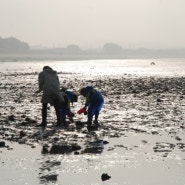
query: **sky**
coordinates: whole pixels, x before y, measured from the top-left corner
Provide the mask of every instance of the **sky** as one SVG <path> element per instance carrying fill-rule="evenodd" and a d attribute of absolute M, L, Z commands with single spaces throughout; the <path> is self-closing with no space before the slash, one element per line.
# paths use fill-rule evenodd
<path fill-rule="evenodd" d="M 0 0 L 0 37 L 4 38 L 11 37 L 15 37 L 20 40 L 26 42 L 31 46 L 61 47 L 65 47 L 72 44 L 78 45 L 82 48 L 90 49 L 95 48 L 102 48 L 105 43 L 114 43 L 118 44 L 124 48 L 138 48 L 142 47 L 149 48 L 185 48 L 185 0 Z"/>

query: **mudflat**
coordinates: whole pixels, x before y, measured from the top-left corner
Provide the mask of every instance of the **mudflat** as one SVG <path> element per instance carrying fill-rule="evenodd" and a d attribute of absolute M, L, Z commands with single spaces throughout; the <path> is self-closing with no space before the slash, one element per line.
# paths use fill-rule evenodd
<path fill-rule="evenodd" d="M 144 77 L 133 75 L 108 76 L 108 75 L 95 76 L 71 73 L 59 73 L 61 85 L 77 92 L 82 86 L 91 85 L 101 91 L 105 99 L 105 103 L 99 118 L 100 124 L 98 128 L 87 129 L 86 120 L 86 116 L 82 114 L 78 116 L 77 111 L 83 106 L 84 100 L 80 95 L 77 102 L 71 108 L 75 114 L 74 121 L 67 126 L 56 127 L 56 117 L 52 105 L 48 110 L 48 123 L 46 128 L 39 128 L 35 126 L 41 123 L 41 95 L 36 95 L 37 85 L 37 73 L 24 71 L 22 72 L 0 73 L 1 78 L 0 87 L 1 91 L 0 120 L 0 148 L 1 178 L 4 185 L 21 184 L 33 184 L 73 184 L 77 185 L 88 184 L 120 184 L 134 185 L 139 184 L 145 185 L 152 184 L 184 185 L 185 179 L 184 174 L 185 166 L 185 126 L 184 122 L 185 118 L 185 77 Z M 106 174 L 110 177 L 102 181 L 101 175 Z M 20 174 L 26 174 L 24 179 Z M 9 171 L 8 175 L 5 174 Z"/>

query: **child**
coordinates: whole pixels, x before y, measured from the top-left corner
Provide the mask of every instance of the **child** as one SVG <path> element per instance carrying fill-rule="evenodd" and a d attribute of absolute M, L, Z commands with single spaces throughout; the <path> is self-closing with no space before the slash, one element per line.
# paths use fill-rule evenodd
<path fill-rule="evenodd" d="M 70 103 L 77 102 L 77 98 L 78 99 L 76 94 L 75 93 L 68 90 L 65 89 L 67 88 L 62 88 L 61 91 L 62 95 L 64 98 L 64 104 L 63 102 L 60 106 L 60 112 L 62 125 L 63 123 L 64 125 L 67 124 L 66 119 L 67 115 L 68 116 L 70 121 L 73 122 L 73 120 L 74 114 L 71 112 L 70 107 Z"/>
<path fill-rule="evenodd" d="M 95 118 L 94 122 L 97 127 L 98 125 L 98 117 L 100 112 L 102 108 L 104 103 L 104 99 L 101 93 L 93 88 L 92 86 L 88 86 L 84 88 L 83 87 L 80 91 L 80 94 L 86 98 L 86 100 L 84 108 L 86 111 L 86 107 L 88 107 L 87 114 L 87 118 L 88 118 L 87 122 L 88 126 L 91 126 L 93 118 L 94 115 L 95 117 Z"/>

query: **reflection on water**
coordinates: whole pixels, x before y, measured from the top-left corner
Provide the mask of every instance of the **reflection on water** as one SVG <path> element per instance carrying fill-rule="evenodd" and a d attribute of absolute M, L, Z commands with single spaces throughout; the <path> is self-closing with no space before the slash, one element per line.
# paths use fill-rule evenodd
<path fill-rule="evenodd" d="M 35 62 L 37 61 L 29 62 L 0 62 L 1 66 L 1 72 L 13 72 L 17 73 L 25 71 L 25 72 L 30 73 L 37 72 L 41 71 L 44 65 L 49 65 L 55 70 L 59 72 L 70 73 L 68 72 L 75 73 L 79 73 L 95 75 L 130 75 L 128 74 L 137 75 L 143 75 L 147 76 L 149 75 L 156 76 L 154 75 L 161 76 L 181 76 L 185 75 L 185 59 L 181 58 L 182 59 L 128 59 L 122 60 L 98 60 L 76 61 L 44 61 Z M 150 65 L 153 61 L 156 65 Z"/>
<path fill-rule="evenodd" d="M 135 185 L 139 182 L 144 185 L 149 185 L 147 184 L 155 185 L 156 183 L 160 184 L 160 182 L 166 183 L 172 185 L 177 184 L 183 185 L 183 169 L 185 168 L 183 160 L 180 162 L 178 158 L 173 154 L 169 154 L 169 156 L 165 157 L 160 153 L 155 153 L 148 145 L 154 142 L 155 143 L 156 139 L 151 138 L 149 135 L 141 134 L 136 141 L 134 137 L 129 137 L 117 139 L 110 139 L 110 144 L 103 146 L 104 152 L 100 154 L 88 154 L 72 155 L 74 154 L 66 155 L 48 155 L 44 156 L 40 161 L 41 165 L 40 172 L 40 177 L 41 183 L 46 184 L 56 184 L 85 185 L 90 184 L 94 185 L 98 185 L 102 184 L 101 176 L 105 173 L 109 174 L 112 177 L 108 180 L 108 184 L 115 184 L 119 185 L 126 184 L 131 184 Z M 102 146 L 102 141 L 88 143 L 94 147 L 98 145 Z M 174 178 L 178 179 L 178 183 L 175 183 Z M 166 136 L 168 141 L 170 142 L 170 137 Z M 125 147 L 121 147 L 122 143 Z M 160 138 L 160 139 L 164 140 L 164 138 Z M 170 174 L 175 174 L 171 176 Z M 132 178 L 134 174 L 134 178 Z"/>
<path fill-rule="evenodd" d="M 104 146 L 104 141 L 102 140 L 97 140 L 93 142 L 88 142 L 86 145 L 85 149 L 84 149 L 83 153 L 87 153 L 100 154 L 103 152 Z"/>
<path fill-rule="evenodd" d="M 0 148 L 0 176 L 1 182 L 0 184 L 5 185 L 12 185 L 25 184 L 29 185 L 36 184 L 34 185 L 39 184 L 38 174 L 39 168 L 38 160 L 40 157 L 40 147 L 36 145 L 36 148 L 31 148 L 30 146 L 24 145 L 19 145 L 21 144 L 5 141 L 6 145 L 10 147 L 6 148 Z M 11 147 L 11 150 L 7 149 Z"/>
<path fill-rule="evenodd" d="M 89 133 L 89 137 L 85 139 L 84 143 L 78 143 L 81 145 L 75 145 L 68 142 L 64 143 L 57 143 L 57 142 L 49 147 L 48 145 L 43 145 L 41 152 L 43 155 L 42 159 L 39 160 L 41 165 L 39 175 L 40 183 L 43 184 L 47 184 L 57 182 L 59 177 L 61 177 L 61 174 L 86 173 L 91 169 L 95 169 L 97 170 L 102 168 L 103 166 L 103 160 L 101 161 L 102 156 L 101 158 L 100 154 L 102 154 L 104 149 L 104 143 L 107 144 L 107 142 L 106 142 L 101 139 L 94 133 Z"/>
<path fill-rule="evenodd" d="M 87 149 L 89 146 L 102 148 L 103 152 L 97 154 L 93 153 L 85 153 L 77 155 L 73 153 L 67 155 L 63 154 L 49 155 L 50 154 L 41 155 L 41 148 L 38 144 L 34 149 L 29 146 L 21 145 L 14 143 L 7 143 L 14 150 L 8 150 L 5 148 L 0 149 L 0 159 L 1 181 L 3 185 L 14 185 L 21 184 L 34 185 L 41 184 L 48 185 L 53 184 L 57 185 L 59 184 L 64 185 L 68 184 L 73 185 L 85 185 L 89 184 L 94 185 L 98 185 L 102 184 L 101 176 L 105 173 L 109 174 L 111 177 L 106 184 L 127 185 L 137 185 L 139 181 L 143 185 L 154 185 L 162 183 L 162 184 L 175 185 L 183 185 L 184 179 L 185 161 L 184 163 L 185 156 L 183 150 L 176 148 L 176 152 L 170 153 L 166 156 L 163 156 L 164 152 L 156 152 L 150 147 L 160 142 L 165 140 L 169 143 L 173 143 L 174 139 L 168 135 L 159 137 L 152 137 L 143 133 L 139 135 L 132 135 L 132 137 L 122 137 L 118 139 L 116 138 L 109 139 L 109 143 L 105 145 L 103 144 L 101 139 L 95 140 L 90 139 L 85 142 L 87 145 Z M 184 135 L 181 136 L 184 142 Z"/>

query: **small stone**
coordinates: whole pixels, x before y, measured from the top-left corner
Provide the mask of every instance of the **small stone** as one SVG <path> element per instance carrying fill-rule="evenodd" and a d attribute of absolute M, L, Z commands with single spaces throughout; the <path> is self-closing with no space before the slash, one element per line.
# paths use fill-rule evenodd
<path fill-rule="evenodd" d="M 5 142 L 4 141 L 0 141 L 0 147 L 5 147 Z"/>
<path fill-rule="evenodd" d="M 108 173 L 103 173 L 101 177 L 102 181 L 105 181 L 111 178 L 112 177 L 107 174 Z"/>

